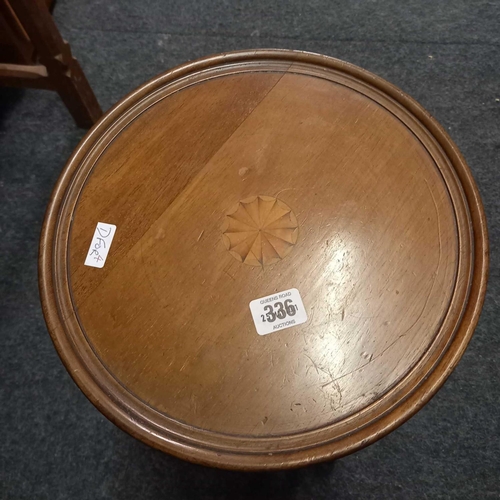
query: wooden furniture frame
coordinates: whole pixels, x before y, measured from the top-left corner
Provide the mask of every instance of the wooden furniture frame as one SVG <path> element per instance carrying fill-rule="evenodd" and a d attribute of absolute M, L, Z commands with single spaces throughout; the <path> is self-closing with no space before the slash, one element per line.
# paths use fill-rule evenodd
<path fill-rule="evenodd" d="M 89 398 L 111 421 L 147 444 L 193 462 L 231 469 L 282 469 L 340 457 L 373 443 L 406 421 L 433 397 L 461 358 L 477 324 L 485 294 L 488 271 L 488 242 L 485 216 L 479 193 L 467 164 L 444 129 L 414 100 L 383 79 L 348 63 L 321 55 L 281 50 L 253 50 L 216 55 L 172 69 L 141 86 L 118 103 L 81 142 L 60 176 L 45 217 L 40 246 L 40 287 L 43 310 L 51 337 L 71 376 Z M 262 338 L 255 331 L 247 304 L 298 284 L 310 322 Z M 104 269 L 83 265 L 98 221 L 116 225 L 117 232 Z M 253 257 L 224 240 L 248 234 L 257 242 L 260 229 L 270 241 L 289 237 L 289 253 L 273 244 L 282 261 L 266 260 L 263 243 L 251 244 Z M 262 214 L 274 200 L 280 199 L 285 225 L 266 225 Z M 225 221 L 230 215 L 235 222 L 228 233 Z M 237 210 L 245 204 L 246 217 Z"/>
<path fill-rule="evenodd" d="M 72 56 L 70 47 L 61 36 L 45 2 L 41 0 L 0 0 L 0 28 L 3 32 L 2 41 L 7 41 L 12 54 L 7 53 L 7 61 L 13 54 L 16 61 L 23 64 L 7 62 L 0 63 L 0 85 L 7 86 L 38 88 L 57 91 L 79 127 L 89 128 L 102 116 L 102 111 L 78 61 Z"/>

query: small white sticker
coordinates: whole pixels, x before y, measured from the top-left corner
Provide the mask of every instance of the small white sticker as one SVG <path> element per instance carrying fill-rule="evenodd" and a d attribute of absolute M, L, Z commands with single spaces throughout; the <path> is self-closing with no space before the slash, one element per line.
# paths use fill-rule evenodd
<path fill-rule="evenodd" d="M 84 265 L 99 268 L 103 268 L 116 230 L 116 225 L 99 222 L 98 221 L 94 234 Z"/>
<path fill-rule="evenodd" d="M 258 335 L 265 335 L 301 324 L 307 322 L 307 314 L 298 290 L 293 288 L 251 301 L 249 305 L 250 309 Z"/>

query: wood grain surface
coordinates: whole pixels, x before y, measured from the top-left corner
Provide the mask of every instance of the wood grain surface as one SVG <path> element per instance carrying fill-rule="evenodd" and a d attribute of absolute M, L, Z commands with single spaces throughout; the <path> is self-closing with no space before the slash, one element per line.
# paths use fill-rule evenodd
<path fill-rule="evenodd" d="M 483 210 L 471 173 L 449 137 L 421 107 L 390 84 L 358 68 L 327 57 L 297 52 L 264 50 L 215 56 L 177 68 L 147 83 L 118 104 L 83 140 L 60 178 L 49 207 L 41 241 L 40 272 L 41 295 L 49 331 L 66 366 L 84 392 L 110 419 L 147 443 L 192 461 L 224 467 L 257 469 L 295 466 L 344 455 L 376 440 L 411 416 L 435 393 L 457 363 L 470 338 L 481 308 L 487 276 L 487 237 Z M 299 289 L 308 317 L 306 323 L 259 337 L 249 310 L 249 301 L 291 288 Z M 101 269 L 83 265 L 98 221 L 118 226 L 105 266 Z"/>

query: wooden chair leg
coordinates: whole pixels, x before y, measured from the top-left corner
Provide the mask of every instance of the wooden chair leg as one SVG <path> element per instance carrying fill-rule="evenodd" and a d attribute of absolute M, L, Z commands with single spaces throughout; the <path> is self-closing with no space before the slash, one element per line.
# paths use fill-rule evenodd
<path fill-rule="evenodd" d="M 79 63 L 71 54 L 69 45 L 65 42 L 65 50 L 68 54 L 64 62 L 56 69 L 53 67 L 48 69 L 49 76 L 53 81 L 55 89 L 59 94 L 61 98 L 73 117 L 78 126 L 85 128 L 91 127 L 102 115 L 102 111 Z"/>
<path fill-rule="evenodd" d="M 82 127 L 90 127 L 102 116 L 102 111 L 92 90 L 78 62 L 72 55 L 69 45 L 63 40 L 47 7 L 43 0 L 10 0 L 11 6 L 15 12 L 38 53 L 40 62 L 47 68 L 48 76 L 52 88 L 57 91 L 78 125 Z"/>

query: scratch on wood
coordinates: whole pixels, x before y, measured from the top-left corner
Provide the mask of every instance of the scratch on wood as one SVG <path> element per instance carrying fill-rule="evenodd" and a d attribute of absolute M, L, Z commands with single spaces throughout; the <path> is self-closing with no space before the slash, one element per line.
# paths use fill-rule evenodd
<path fill-rule="evenodd" d="M 281 189 L 275 196 L 276 198 L 282 193 L 286 191 L 297 189 L 299 188 L 283 188 L 285 189 Z"/>
<path fill-rule="evenodd" d="M 223 270 L 224 273 L 234 281 L 235 281 L 235 278 L 229 274 L 226 270 Z"/>
<path fill-rule="evenodd" d="M 304 356 L 305 356 L 309 359 L 316 370 L 317 374 L 319 374 L 318 366 L 316 364 L 312 358 L 308 355 L 304 353 L 303 352 Z"/>

